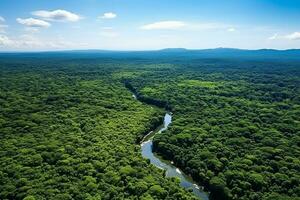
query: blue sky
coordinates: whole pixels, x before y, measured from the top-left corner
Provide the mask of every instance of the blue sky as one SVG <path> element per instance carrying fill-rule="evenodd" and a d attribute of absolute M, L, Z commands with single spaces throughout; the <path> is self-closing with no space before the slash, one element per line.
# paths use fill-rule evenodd
<path fill-rule="evenodd" d="M 1 0 L 0 7 L 0 51 L 28 51 L 51 50 L 78 49 L 141 50 L 168 48 L 185 48 L 196 49 L 225 47 L 249 49 L 272 48 L 279 49 L 300 48 L 300 0 L 181 0 L 92 0 Z"/>

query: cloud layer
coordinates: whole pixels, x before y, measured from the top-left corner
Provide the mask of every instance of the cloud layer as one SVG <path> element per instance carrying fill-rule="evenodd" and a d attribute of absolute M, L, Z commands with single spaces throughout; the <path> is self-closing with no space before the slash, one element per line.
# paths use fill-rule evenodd
<path fill-rule="evenodd" d="M 228 28 L 227 31 L 230 32 L 235 32 L 237 30 L 234 28 Z"/>
<path fill-rule="evenodd" d="M 51 26 L 51 24 L 43 20 L 31 18 L 21 19 L 23 18 L 17 18 L 16 21 L 21 24 L 29 27 L 35 27 L 37 28 L 42 27 L 46 28 Z"/>
<path fill-rule="evenodd" d="M 66 42 L 64 38 L 55 38 L 54 40 L 44 39 L 40 38 L 36 36 L 25 34 L 15 37 L 9 37 L 5 35 L 0 35 L 0 47 L 6 47 L 12 49 L 40 49 L 56 49 L 69 48 L 73 48 L 78 45 L 81 46 L 85 46 L 85 44 L 76 42 L 77 43 Z"/>
<path fill-rule="evenodd" d="M 105 19 L 113 19 L 117 17 L 117 14 L 116 14 L 112 12 L 109 12 L 105 13 L 101 16 L 98 18 Z"/>
<path fill-rule="evenodd" d="M 141 29 L 146 30 L 174 30 L 182 28 L 187 25 L 184 22 L 180 21 L 159 21 L 161 22 L 156 22 L 149 24 L 144 25 L 140 27 Z"/>
<path fill-rule="evenodd" d="M 13 43 L 8 37 L 4 35 L 0 35 L 0 46 L 9 46 Z"/>
<path fill-rule="evenodd" d="M 284 36 L 288 39 L 293 40 L 300 40 L 300 32 L 296 32 L 292 33 L 288 35 Z"/>
<path fill-rule="evenodd" d="M 293 40 L 300 40 L 300 32 L 293 32 L 293 33 L 285 35 L 281 35 L 275 34 L 267 39 L 271 40 L 278 40 L 282 39 Z"/>
<path fill-rule="evenodd" d="M 35 16 L 40 17 L 45 20 L 50 21 L 56 21 L 75 22 L 80 20 L 81 18 L 80 16 L 74 13 L 65 10 L 61 10 L 60 9 L 51 11 L 44 10 L 40 10 L 32 12 L 31 14 Z"/>

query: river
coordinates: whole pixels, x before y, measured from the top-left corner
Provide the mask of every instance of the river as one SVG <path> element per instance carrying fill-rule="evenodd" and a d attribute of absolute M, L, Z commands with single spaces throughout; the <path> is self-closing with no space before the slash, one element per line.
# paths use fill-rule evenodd
<path fill-rule="evenodd" d="M 208 194 L 202 190 L 200 188 L 190 177 L 186 175 L 179 169 L 174 166 L 169 162 L 165 161 L 157 156 L 152 152 L 152 143 L 153 145 L 152 138 L 153 138 L 155 134 L 159 134 L 163 131 L 166 130 L 171 123 L 172 121 L 172 117 L 171 113 L 167 112 L 165 115 L 164 119 L 164 123 L 146 136 L 144 138 L 141 144 L 142 154 L 143 157 L 149 159 L 151 163 L 157 167 L 166 171 L 166 177 L 176 177 L 180 179 L 180 186 L 181 186 L 187 189 L 192 189 L 192 191 L 199 199 L 208 200 Z"/>

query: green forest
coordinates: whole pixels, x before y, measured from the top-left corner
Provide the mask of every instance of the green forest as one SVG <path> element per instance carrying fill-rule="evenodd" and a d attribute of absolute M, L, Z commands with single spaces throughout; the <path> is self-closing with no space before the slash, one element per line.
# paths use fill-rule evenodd
<path fill-rule="evenodd" d="M 300 63 L 289 61 L 254 61 L 227 59 L 157 58 L 116 58 L 73 55 L 46 55 L 0 55 L 0 199 L 7 200 L 21 199 L 28 200 L 50 199 L 55 200 L 80 199 L 94 200 L 105 199 L 132 199 L 139 200 L 174 199 L 182 200 L 197 199 L 190 191 L 180 187 L 177 178 L 166 178 L 163 170 L 158 169 L 142 156 L 139 142 L 142 137 L 162 123 L 162 119 L 167 109 L 172 112 L 173 121 L 168 130 L 154 136 L 153 151 L 182 170 L 208 191 L 210 199 L 221 200 L 300 200 Z M 139 102 L 132 97 L 132 90 L 139 95 Z"/>

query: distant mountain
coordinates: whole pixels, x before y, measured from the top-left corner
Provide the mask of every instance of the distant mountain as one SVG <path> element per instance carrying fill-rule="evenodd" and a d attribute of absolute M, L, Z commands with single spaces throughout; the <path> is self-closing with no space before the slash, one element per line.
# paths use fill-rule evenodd
<path fill-rule="evenodd" d="M 249 50 L 242 49 L 226 48 L 218 48 L 214 49 L 203 49 L 199 50 L 177 49 L 164 49 L 156 52 L 163 53 L 167 53 L 170 55 L 183 56 L 203 58 L 230 58 L 235 59 L 233 58 L 252 59 L 260 59 L 258 60 L 265 59 L 287 59 L 300 60 L 300 49 L 277 50 L 273 49 L 269 49 Z"/>
<path fill-rule="evenodd" d="M 183 48 L 165 48 L 167 49 L 162 49 L 157 51 L 164 52 L 186 52 L 190 50 Z"/>
<path fill-rule="evenodd" d="M 158 50 L 138 51 L 124 51 L 102 50 L 76 50 L 64 51 L 42 52 L 18 53 L 0 53 L 0 57 L 11 55 L 18 55 L 24 57 L 66 57 L 70 58 L 74 57 L 79 58 L 95 58 L 99 57 L 114 58 L 147 58 L 145 59 L 161 58 L 186 59 L 184 58 L 193 59 L 233 59 L 256 60 L 291 60 L 300 61 L 300 49 L 279 50 L 271 49 L 248 50 L 244 49 L 226 48 L 204 49 L 200 49 L 170 48 Z"/>
<path fill-rule="evenodd" d="M 228 48 L 224 48 L 204 49 L 190 49 L 192 50 L 181 48 L 173 48 L 175 49 L 170 48 L 169 49 L 165 49 L 159 50 L 157 51 L 164 52 L 173 52 L 190 53 L 209 54 L 242 54 L 246 55 L 255 54 L 282 54 L 280 55 L 287 54 L 297 54 L 297 56 L 300 52 L 300 49 L 292 49 L 284 50 L 266 49 L 250 50 L 244 49 Z"/>

